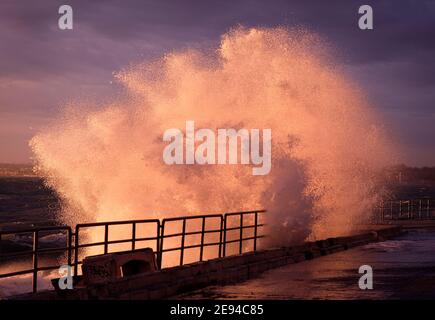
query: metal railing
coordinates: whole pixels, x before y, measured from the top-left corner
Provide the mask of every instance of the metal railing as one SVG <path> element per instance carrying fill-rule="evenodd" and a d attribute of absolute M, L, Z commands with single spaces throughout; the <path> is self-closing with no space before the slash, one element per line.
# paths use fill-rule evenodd
<path fill-rule="evenodd" d="M 199 261 L 203 261 L 204 247 L 215 246 L 219 246 L 219 252 L 218 257 L 221 257 L 221 242 L 223 231 L 222 227 L 224 219 L 222 215 L 205 215 L 203 216 L 190 216 L 171 218 L 163 219 L 162 223 L 160 251 L 157 262 L 160 269 L 162 266 L 162 260 L 164 252 L 170 252 L 180 250 L 180 265 L 184 265 L 184 256 L 185 250 L 189 249 L 200 248 Z M 182 224 L 182 228 L 181 232 L 175 233 L 165 234 L 167 224 L 173 222 L 179 222 L 180 220 Z M 180 237 L 181 244 L 180 247 L 164 248 L 164 239 L 171 238 L 176 238 Z M 193 222 L 197 221 L 201 221 L 201 229 L 187 232 L 186 228 L 188 220 Z M 219 219 L 219 229 L 206 230 L 206 221 L 209 219 Z M 199 244 L 186 245 L 186 237 L 192 235 L 200 235 L 201 239 Z M 219 233 L 219 242 L 205 242 L 205 234 Z"/>
<path fill-rule="evenodd" d="M 257 245 L 256 239 L 258 238 L 258 228 L 264 226 L 264 224 L 258 222 L 258 214 L 265 211 L 250 211 L 246 212 L 239 212 L 229 213 L 225 214 L 224 219 L 224 225 L 223 229 L 225 230 L 223 237 L 223 256 L 226 256 L 226 250 L 227 244 L 239 242 L 239 249 L 238 253 L 241 254 L 243 250 L 243 241 L 253 240 L 253 251 L 256 251 Z M 230 217 L 240 217 L 240 225 L 237 227 L 228 227 Z M 235 239 L 231 240 L 227 240 L 227 232 L 233 230 L 239 230 L 239 237 Z M 244 225 L 244 216 L 251 216 L 254 215 L 254 224 L 250 225 Z M 244 238 L 243 231 L 250 228 L 254 228 L 254 235 L 250 237 Z"/>
<path fill-rule="evenodd" d="M 32 268 L 6 273 L 0 273 L 0 279 L 28 274 L 32 274 L 32 292 L 38 292 L 38 272 L 57 269 L 66 263 L 46 266 L 40 266 L 39 259 L 41 255 L 50 253 L 65 254 L 64 259 L 68 265 L 74 268 L 74 276 L 79 274 L 79 266 L 84 261 L 80 259 L 83 249 L 94 247 L 103 247 L 102 253 L 107 254 L 115 251 L 110 250 L 110 246 L 122 244 L 130 246 L 129 250 L 135 250 L 140 242 L 154 242 L 157 265 L 161 270 L 164 253 L 179 252 L 179 265 L 185 264 L 185 250 L 199 249 L 199 255 L 196 261 L 204 261 L 204 249 L 210 247 L 218 248 L 216 258 L 228 256 L 227 246 L 231 244 L 238 244 L 238 249 L 232 252 L 241 254 L 247 241 L 253 241 L 252 250 L 247 247 L 247 251 L 257 251 L 258 239 L 266 236 L 258 230 L 266 225 L 259 221 L 259 214 L 267 212 L 263 210 L 252 211 L 168 218 L 162 220 L 154 219 L 117 221 L 80 224 L 76 225 L 74 234 L 71 227 L 67 226 L 45 227 L 20 230 L 0 231 L 0 262 L 13 259 L 23 259 L 31 257 L 32 261 Z M 22 251 L 4 252 L 2 239 L 9 235 L 15 236 L 22 234 L 32 234 L 32 250 Z M 41 235 L 57 232 L 65 234 L 65 246 L 59 247 L 42 248 L 40 244 Z M 110 228 L 116 226 L 131 228 L 131 236 L 124 239 L 110 240 Z M 102 228 L 103 241 L 85 242 L 90 239 L 90 234 L 95 234 L 96 228 Z M 166 239 L 176 239 L 180 239 L 180 246 L 165 248 Z M 174 223 L 181 223 L 181 232 L 171 232 L 169 225 Z M 145 237 L 138 236 L 138 229 L 141 225 L 149 227 Z M 199 243 L 189 243 L 189 236 L 199 237 Z M 206 240 L 207 235 L 217 235 L 217 240 Z M 245 236 L 243 231 L 253 229 L 253 235 Z M 211 228 L 207 228 L 207 222 L 215 220 Z M 188 223 L 194 226 L 194 230 L 188 230 Z M 234 217 L 239 217 L 238 221 L 229 221 Z M 230 233 L 236 231 L 236 237 L 231 237 Z"/>
<path fill-rule="evenodd" d="M 67 253 L 67 262 L 70 266 L 72 263 L 72 234 L 70 226 L 60 226 L 58 227 L 46 227 L 34 228 L 12 231 L 0 231 L 0 263 L 4 258 L 13 259 L 22 258 L 31 256 L 32 260 L 32 268 L 18 271 L 0 274 L 0 279 L 27 274 L 32 274 L 32 286 L 33 292 L 37 292 L 37 284 L 38 272 L 58 269 L 60 265 L 39 266 L 39 258 L 41 254 L 65 252 Z M 2 245 L 2 237 L 9 235 L 19 235 L 30 234 L 32 235 L 32 250 L 19 251 L 6 254 L 3 254 Z M 55 231 L 66 232 L 66 243 L 64 247 L 40 248 L 40 237 L 42 233 L 53 232 Z"/>
<path fill-rule="evenodd" d="M 410 199 L 408 200 L 390 200 L 382 202 L 375 210 L 375 215 L 377 219 L 381 221 L 404 220 L 430 220 L 435 219 L 435 199 Z"/>
<path fill-rule="evenodd" d="M 78 276 L 78 267 L 82 262 L 79 258 L 79 253 L 80 249 L 101 246 L 103 246 L 103 254 L 109 253 L 109 245 L 114 244 L 131 243 L 131 250 L 135 250 L 137 242 L 154 240 L 157 244 L 155 251 L 157 255 L 160 251 L 159 249 L 160 227 L 160 220 L 156 219 L 148 219 L 146 220 L 132 220 L 118 221 L 95 223 L 80 224 L 76 225 L 74 236 L 74 274 Z M 104 227 L 104 240 L 98 242 L 80 243 L 80 238 L 88 238 L 86 233 L 84 237 L 80 237 L 80 230 L 99 227 Z M 131 225 L 131 238 L 114 240 L 109 240 L 109 226 L 121 226 L 124 225 Z M 136 235 L 137 226 L 143 224 L 156 224 L 155 228 L 156 232 L 154 237 L 147 237 L 137 238 Z"/>

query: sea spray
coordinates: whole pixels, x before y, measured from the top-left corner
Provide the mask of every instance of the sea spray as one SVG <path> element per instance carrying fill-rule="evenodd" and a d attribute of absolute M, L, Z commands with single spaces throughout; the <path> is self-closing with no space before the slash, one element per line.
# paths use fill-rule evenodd
<path fill-rule="evenodd" d="M 67 223 L 154 218 L 266 208 L 271 242 L 284 244 L 336 235 L 351 231 L 357 222 L 366 217 L 383 192 L 379 171 L 393 162 L 394 150 L 382 131 L 382 126 L 361 93 L 330 56 L 319 36 L 303 30 L 244 28 L 237 28 L 223 35 L 218 50 L 191 50 L 169 53 L 157 61 L 131 66 L 117 73 L 116 80 L 125 90 L 125 95 L 105 105 L 89 105 L 85 108 L 75 105 L 31 140 L 38 170 L 63 199 L 62 220 Z M 162 152 L 166 145 L 162 138 L 168 128 L 183 128 L 187 120 L 193 120 L 198 127 L 215 129 L 222 128 L 269 128 L 273 131 L 271 172 L 266 175 L 252 175 L 250 167 L 239 164 L 204 166 L 167 166 L 162 159 Z"/>

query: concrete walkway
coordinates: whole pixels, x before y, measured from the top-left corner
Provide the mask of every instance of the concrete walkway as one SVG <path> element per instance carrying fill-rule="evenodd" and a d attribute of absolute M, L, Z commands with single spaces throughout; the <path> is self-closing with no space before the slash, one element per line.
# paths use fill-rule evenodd
<path fill-rule="evenodd" d="M 295 264 L 288 265 L 275 269 L 267 271 L 258 278 L 233 285 L 209 287 L 201 290 L 178 296 L 177 299 L 390 299 L 394 298 L 405 299 L 435 299 L 435 231 L 421 230 L 411 230 L 406 234 L 395 239 L 382 242 L 374 243 Z M 364 264 L 372 266 L 374 286 L 373 290 L 360 290 L 357 282 L 361 276 L 358 272 L 359 267 Z"/>

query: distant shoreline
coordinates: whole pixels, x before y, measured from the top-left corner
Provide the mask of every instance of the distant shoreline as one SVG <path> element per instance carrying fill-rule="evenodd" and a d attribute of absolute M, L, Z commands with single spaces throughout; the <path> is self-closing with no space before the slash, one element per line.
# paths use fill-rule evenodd
<path fill-rule="evenodd" d="M 15 178 L 22 177 L 37 177 L 39 176 L 35 174 L 33 170 L 33 165 L 31 164 L 14 164 L 0 163 L 0 177 L 11 177 Z"/>
<path fill-rule="evenodd" d="M 391 183 L 421 183 L 423 182 L 432 184 L 435 183 L 435 166 L 429 167 L 411 167 L 403 165 L 392 167 L 384 169 L 384 176 L 385 180 Z M 43 178 L 33 171 L 34 165 L 29 163 L 29 164 L 0 163 L 0 178 Z"/>

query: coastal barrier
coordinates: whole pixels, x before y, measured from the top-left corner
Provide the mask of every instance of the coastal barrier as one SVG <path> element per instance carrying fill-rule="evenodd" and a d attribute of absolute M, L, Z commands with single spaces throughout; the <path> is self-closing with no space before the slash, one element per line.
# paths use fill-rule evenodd
<path fill-rule="evenodd" d="M 411 221 L 435 220 L 435 199 L 427 198 L 423 199 L 403 199 L 382 201 L 379 206 L 375 208 L 374 217 L 377 223 L 397 222 L 406 220 Z"/>
<path fill-rule="evenodd" d="M 214 258 L 220 258 L 235 254 L 241 254 L 245 252 L 257 250 L 259 240 L 265 237 L 264 210 L 233 212 L 229 213 L 175 217 L 162 219 L 129 220 L 78 224 L 74 228 L 67 226 L 39 227 L 35 228 L 0 231 L 0 262 L 7 263 L 15 259 L 25 259 L 30 260 L 31 268 L 17 269 L 4 273 L 0 273 L 0 279 L 12 278 L 30 274 L 32 278 L 32 293 L 38 292 L 38 279 L 40 272 L 57 270 L 62 266 L 70 266 L 73 270 L 73 276 L 79 276 L 83 258 L 89 255 L 106 254 L 126 250 L 132 250 L 148 247 L 152 249 L 155 255 L 158 269 Z M 7 251 L 6 247 L 11 247 L 11 238 L 17 237 L 30 239 L 30 247 L 17 248 Z M 60 244 L 54 245 L 43 245 L 43 239 L 54 235 L 58 236 Z M 49 255 L 56 255 L 55 262 L 47 264 L 41 258 Z M 125 229 L 120 238 L 113 230 L 119 226 Z M 101 240 L 90 239 L 89 235 L 95 233 L 101 234 Z M 169 259 L 171 254 L 179 254 L 177 259 Z M 211 255 L 205 256 L 209 251 L 213 251 Z M 189 253 L 189 262 L 185 257 Z M 123 250 L 119 250 L 119 246 L 123 246 Z"/>
<path fill-rule="evenodd" d="M 143 274 L 134 275 L 102 283 L 79 287 L 69 290 L 43 291 L 33 294 L 29 294 L 12 297 L 10 299 L 55 300 L 119 299 L 133 300 L 138 299 L 161 299 L 170 298 L 183 293 L 213 285 L 223 285 L 243 281 L 257 276 L 267 270 L 286 265 L 312 259 L 329 254 L 374 242 L 387 240 L 403 233 L 401 226 L 378 227 L 372 226 L 371 230 L 352 236 L 329 238 L 324 240 L 309 242 L 296 246 L 265 249 L 245 253 L 177 266 Z"/>

